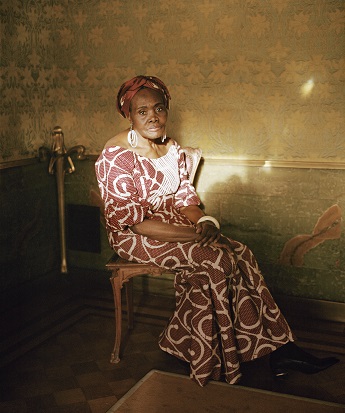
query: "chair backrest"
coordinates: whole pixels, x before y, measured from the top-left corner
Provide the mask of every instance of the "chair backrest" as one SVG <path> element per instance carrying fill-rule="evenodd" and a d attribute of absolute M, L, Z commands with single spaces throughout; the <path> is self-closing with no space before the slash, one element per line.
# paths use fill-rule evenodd
<path fill-rule="evenodd" d="M 202 151 L 200 148 L 185 147 L 183 150 L 185 154 L 186 158 L 186 164 L 190 182 L 193 183 L 197 169 L 201 159 Z"/>

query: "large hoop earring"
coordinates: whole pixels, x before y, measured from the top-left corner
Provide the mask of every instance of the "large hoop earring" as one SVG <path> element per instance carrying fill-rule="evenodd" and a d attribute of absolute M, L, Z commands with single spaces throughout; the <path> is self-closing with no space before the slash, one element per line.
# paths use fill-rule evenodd
<path fill-rule="evenodd" d="M 127 139 L 129 144 L 132 148 L 136 148 L 138 144 L 138 137 L 135 131 L 132 127 L 133 127 L 133 124 L 131 122 L 130 127 L 130 131 L 128 132 Z"/>

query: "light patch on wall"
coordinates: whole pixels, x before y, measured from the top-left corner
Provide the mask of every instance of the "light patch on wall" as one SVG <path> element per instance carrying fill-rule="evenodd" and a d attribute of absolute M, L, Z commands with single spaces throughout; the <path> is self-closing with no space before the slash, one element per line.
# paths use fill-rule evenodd
<path fill-rule="evenodd" d="M 310 79 L 304 83 L 301 87 L 301 93 L 302 97 L 306 97 L 311 94 L 312 91 L 315 85 L 314 80 L 312 79 Z"/>
<path fill-rule="evenodd" d="M 208 165 L 204 164 L 201 172 L 197 182 L 197 192 L 211 192 L 211 193 L 223 190 L 225 185 L 235 181 L 242 185 L 246 185 L 249 181 L 248 174 L 248 167 L 239 165 L 233 166 L 226 165 L 226 168 L 224 168 L 225 165 L 220 163 L 218 164 L 214 162 L 209 162 Z"/>
<path fill-rule="evenodd" d="M 267 160 L 265 161 L 263 166 L 266 170 L 271 169 L 272 165 L 272 162 L 269 160 Z"/>

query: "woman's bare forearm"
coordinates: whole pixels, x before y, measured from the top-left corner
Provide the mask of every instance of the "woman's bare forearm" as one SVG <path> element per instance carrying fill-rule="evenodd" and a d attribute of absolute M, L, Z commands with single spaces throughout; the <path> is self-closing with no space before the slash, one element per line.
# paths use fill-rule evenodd
<path fill-rule="evenodd" d="M 135 225 L 130 228 L 135 234 L 146 236 L 152 239 L 164 242 L 182 242 L 195 241 L 198 235 L 194 227 L 190 226 L 179 226 L 158 221 L 152 220 L 144 220 L 143 222 Z"/>

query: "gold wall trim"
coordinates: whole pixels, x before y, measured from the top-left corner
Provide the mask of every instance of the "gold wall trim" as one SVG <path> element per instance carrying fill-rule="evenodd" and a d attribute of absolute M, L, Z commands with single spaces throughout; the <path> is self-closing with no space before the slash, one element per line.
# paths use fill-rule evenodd
<path fill-rule="evenodd" d="M 254 160 L 242 159 L 220 158 L 214 158 L 202 157 L 203 162 L 209 165 L 230 166 L 244 166 L 261 167 L 284 168 L 292 168 L 315 169 L 324 169 L 345 170 L 345 162 L 322 162 L 300 161 L 274 161 Z M 100 154 L 88 154 L 87 158 L 92 161 L 96 161 Z"/>
<path fill-rule="evenodd" d="M 300 161 L 277 161 L 271 160 L 267 161 L 261 160 L 232 159 L 228 158 L 213 158 L 203 157 L 203 162 L 208 165 L 229 166 L 237 166 L 283 168 L 315 169 L 322 169 L 345 170 L 345 162 L 322 162 Z M 38 157 L 17 160 L 0 163 L 0 170 L 15 167 L 25 166 L 36 163 L 39 161 Z M 87 160 L 96 161 L 100 154 L 87 154 Z"/>
<path fill-rule="evenodd" d="M 204 163 L 208 165 L 229 166 L 268 167 L 269 168 L 288 168 L 311 169 L 324 169 L 345 170 L 345 162 L 323 162 L 301 161 L 294 161 L 260 160 L 256 160 L 216 158 L 208 158 L 204 158 Z"/>

